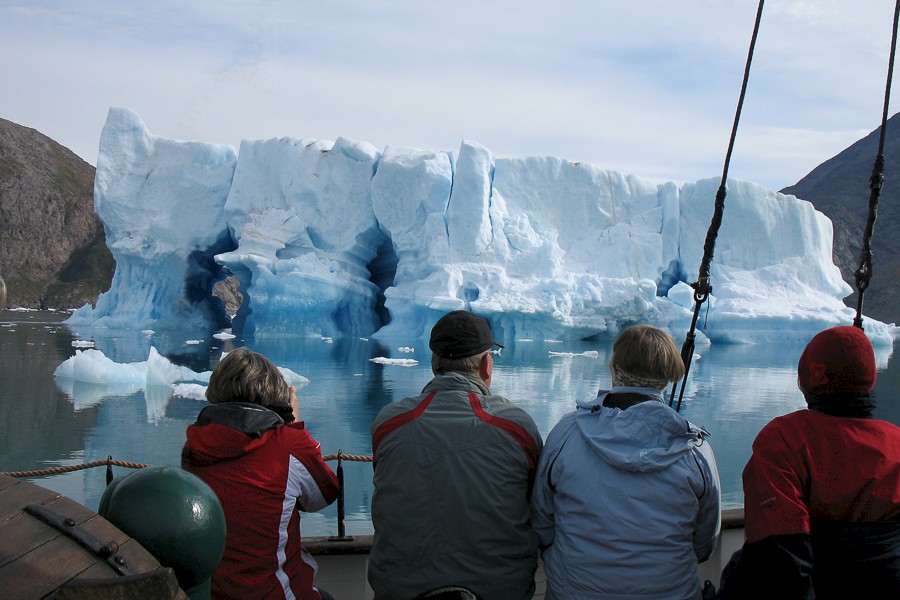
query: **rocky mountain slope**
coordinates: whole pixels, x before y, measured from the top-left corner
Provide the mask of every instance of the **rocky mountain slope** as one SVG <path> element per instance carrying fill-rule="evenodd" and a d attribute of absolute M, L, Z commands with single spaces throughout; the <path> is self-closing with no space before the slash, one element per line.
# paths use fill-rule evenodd
<path fill-rule="evenodd" d="M 35 130 L 0 118 L 0 274 L 6 281 L 9 307 L 54 308 L 71 308 L 94 302 L 100 292 L 107 290 L 115 267 L 111 254 L 106 246 L 102 224 L 93 210 L 94 168 L 69 150 Z"/>
<path fill-rule="evenodd" d="M 796 184 L 780 191 L 810 201 L 819 210 L 831 218 L 834 228 L 834 261 L 841 270 L 843 278 L 855 288 L 855 272 L 858 266 L 869 209 L 871 175 L 878 148 L 881 127 L 817 167 Z M 890 118 L 887 123 L 884 149 L 885 165 L 885 181 L 879 198 L 872 242 L 873 255 L 872 278 L 864 293 L 863 315 L 886 322 L 900 323 L 900 248 L 893 243 L 900 230 L 900 113 Z M 856 292 L 844 302 L 849 306 L 856 308 L 857 297 Z"/>

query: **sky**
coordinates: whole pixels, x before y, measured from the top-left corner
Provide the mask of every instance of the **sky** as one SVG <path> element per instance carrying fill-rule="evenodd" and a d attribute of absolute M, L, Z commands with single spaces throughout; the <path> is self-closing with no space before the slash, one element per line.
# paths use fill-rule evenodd
<path fill-rule="evenodd" d="M 722 175 L 759 0 L 455 0 L 446 3 L 423 0 L 156 0 L 149 2 L 42 0 L 0 0 L 0 118 L 41 131 L 96 166 L 101 132 L 111 106 L 137 111 L 153 135 L 240 147 L 241 141 L 284 137 L 333 140 L 340 137 L 386 146 L 455 151 L 465 139 L 486 146 L 495 157 L 554 156 L 657 181 L 689 182 Z M 887 0 L 769 0 L 765 5 L 728 175 L 781 190 L 881 125 L 895 5 Z"/>

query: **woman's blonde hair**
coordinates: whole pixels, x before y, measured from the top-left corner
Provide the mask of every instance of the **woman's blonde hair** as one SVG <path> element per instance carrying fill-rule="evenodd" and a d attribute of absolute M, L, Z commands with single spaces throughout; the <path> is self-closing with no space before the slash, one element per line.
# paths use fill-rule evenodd
<path fill-rule="evenodd" d="M 614 385 L 632 385 L 636 382 L 662 389 L 669 383 L 683 378 L 685 371 L 684 363 L 673 339 L 666 331 L 649 325 L 637 325 L 624 330 L 615 341 L 609 367 L 613 375 Z"/>
<path fill-rule="evenodd" d="M 258 404 L 263 406 L 280 405 L 290 406 L 290 389 L 280 371 L 271 361 L 261 354 L 250 350 L 243 346 L 230 352 L 218 363 L 210 377 L 210 382 L 206 392 L 207 399 L 210 403 L 243 402 Z"/>

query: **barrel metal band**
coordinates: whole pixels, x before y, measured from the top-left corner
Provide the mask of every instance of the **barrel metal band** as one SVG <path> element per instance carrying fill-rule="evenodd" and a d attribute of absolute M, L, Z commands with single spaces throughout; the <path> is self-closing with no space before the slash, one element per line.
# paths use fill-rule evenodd
<path fill-rule="evenodd" d="M 78 525 L 72 518 L 64 516 L 42 505 L 36 504 L 30 504 L 25 507 L 24 511 L 59 531 L 76 542 L 92 554 L 103 560 L 121 576 L 130 575 L 129 569 L 125 557 L 118 555 L 119 545 L 114 541 L 105 544 L 99 541 L 95 536 Z"/>

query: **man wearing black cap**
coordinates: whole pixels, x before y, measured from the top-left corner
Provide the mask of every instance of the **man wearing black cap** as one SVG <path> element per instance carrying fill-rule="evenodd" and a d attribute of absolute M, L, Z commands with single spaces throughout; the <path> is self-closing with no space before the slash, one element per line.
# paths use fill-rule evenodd
<path fill-rule="evenodd" d="M 875 352 L 865 333 L 855 326 L 838 326 L 818 333 L 807 345 L 798 362 L 798 383 L 809 408 L 775 418 L 761 430 L 753 444 L 753 453 L 743 472 L 745 504 L 745 544 L 724 570 L 720 600 L 789 599 L 846 600 L 860 598 L 900 598 L 900 428 L 889 422 L 873 418 L 875 399 L 872 393 L 876 379 Z"/>
<path fill-rule="evenodd" d="M 432 329 L 430 341 L 434 377 L 418 395 L 386 406 L 371 425 L 374 461 L 374 492 L 372 503 L 374 539 L 369 562 L 368 578 L 378 600 L 409 600 L 437 588 L 456 586 L 467 588 L 484 600 L 524 600 L 533 597 L 538 540 L 529 522 L 529 496 L 543 440 L 531 416 L 508 400 L 490 393 L 493 364 L 492 346 L 504 347 L 493 339 L 488 320 L 467 311 L 454 311 L 441 318 Z"/>

